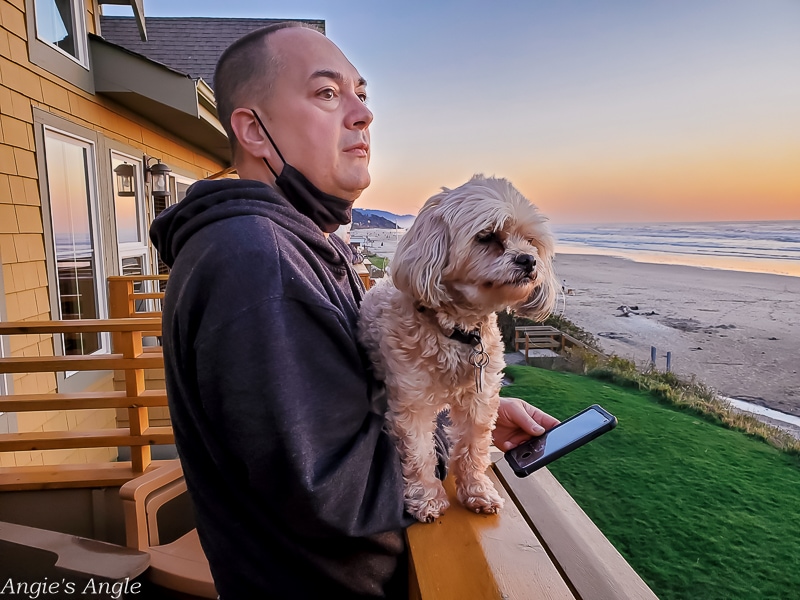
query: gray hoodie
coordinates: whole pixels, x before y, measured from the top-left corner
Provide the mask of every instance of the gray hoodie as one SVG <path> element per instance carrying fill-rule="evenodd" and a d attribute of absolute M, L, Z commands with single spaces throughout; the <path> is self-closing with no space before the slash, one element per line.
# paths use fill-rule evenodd
<path fill-rule="evenodd" d="M 335 236 L 325 237 L 318 227 L 266 184 L 246 180 L 220 180 L 194 183 L 185 199 L 162 213 L 152 224 L 151 237 L 163 261 L 172 268 L 164 300 L 163 335 L 166 382 L 176 441 L 196 514 L 198 531 L 222 600 L 281 598 L 378 598 L 406 594 L 403 528 L 413 521 L 403 508 L 403 481 L 398 454 L 383 428 L 383 417 L 369 408 L 373 385 L 366 359 L 355 338 L 362 287 L 345 258 L 345 244 Z"/>

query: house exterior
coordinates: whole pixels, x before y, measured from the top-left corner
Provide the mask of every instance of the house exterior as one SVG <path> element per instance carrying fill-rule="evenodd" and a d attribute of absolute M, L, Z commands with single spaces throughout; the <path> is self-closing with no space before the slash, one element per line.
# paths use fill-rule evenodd
<path fill-rule="evenodd" d="M 107 276 L 158 273 L 158 261 L 146 235 L 154 215 L 165 206 L 182 198 L 191 182 L 223 172 L 231 164 L 227 139 L 217 118 L 213 87 L 213 66 L 225 46 L 248 31 L 271 21 L 260 19 L 145 19 L 141 0 L 129 0 L 134 17 L 101 17 L 102 0 L 0 0 L 0 307 L 0 321 L 107 318 Z M 73 430 L 115 427 L 115 411 L 101 410 L 0 413 L 0 433 Z M 0 337 L 1 356 L 40 356 L 110 352 L 110 337 L 102 333 Z M 110 389 L 111 374 L 97 373 L 0 375 L 0 393 L 33 394 Z M 101 461 L 115 458 L 116 449 L 97 449 L 0 453 L 0 467 Z M 153 198 L 152 166 L 166 165 L 169 197 Z"/>

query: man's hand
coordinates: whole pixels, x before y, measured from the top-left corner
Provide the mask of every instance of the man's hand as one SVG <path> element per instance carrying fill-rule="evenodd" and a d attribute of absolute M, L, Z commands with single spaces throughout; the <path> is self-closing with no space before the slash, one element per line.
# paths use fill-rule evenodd
<path fill-rule="evenodd" d="M 493 440 L 496 447 L 504 452 L 509 451 L 532 437 L 541 435 L 559 423 L 558 420 L 518 398 L 501 398 L 500 402 L 497 422 L 493 434 Z"/>

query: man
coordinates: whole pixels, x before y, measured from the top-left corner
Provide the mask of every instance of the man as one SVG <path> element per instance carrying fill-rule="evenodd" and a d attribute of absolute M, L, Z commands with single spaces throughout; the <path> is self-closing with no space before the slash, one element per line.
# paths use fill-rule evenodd
<path fill-rule="evenodd" d="M 371 113 L 366 106 L 366 82 L 335 45 L 319 32 L 288 23 L 255 31 L 235 43 L 221 57 L 214 77 L 220 117 L 229 135 L 240 180 L 197 182 L 183 201 L 161 214 L 150 231 L 162 259 L 172 268 L 163 311 L 163 336 L 167 388 L 177 443 L 197 519 L 198 532 L 222 600 L 337 597 L 358 598 L 402 597 L 406 591 L 403 529 L 413 522 L 403 509 L 403 483 L 398 454 L 383 429 L 382 412 L 373 405 L 374 385 L 355 334 L 362 287 L 345 258 L 345 243 L 329 233 L 350 220 L 351 205 L 371 181 L 368 173 Z M 504 402 L 494 440 L 505 450 L 553 425 L 557 421 L 516 401 Z"/>

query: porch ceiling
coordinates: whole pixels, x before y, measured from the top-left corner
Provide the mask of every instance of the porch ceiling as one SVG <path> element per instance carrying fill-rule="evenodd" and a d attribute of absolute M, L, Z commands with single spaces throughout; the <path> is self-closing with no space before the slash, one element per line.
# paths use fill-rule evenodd
<path fill-rule="evenodd" d="M 216 110 L 210 90 L 201 80 L 195 80 L 184 74 L 91 34 L 90 39 L 92 70 L 95 82 L 96 93 L 107 97 L 209 154 L 227 166 L 231 160 L 229 145 L 223 129 L 216 116 Z"/>

